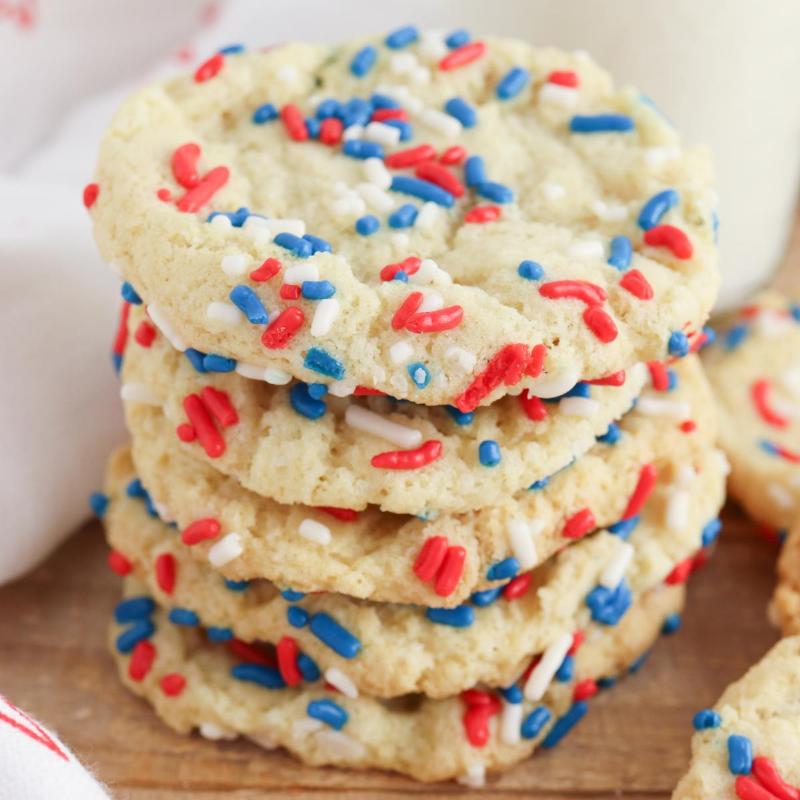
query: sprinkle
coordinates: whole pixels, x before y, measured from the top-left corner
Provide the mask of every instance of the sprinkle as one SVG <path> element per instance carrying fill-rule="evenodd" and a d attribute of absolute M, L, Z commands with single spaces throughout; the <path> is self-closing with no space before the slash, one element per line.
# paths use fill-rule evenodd
<path fill-rule="evenodd" d="M 586 597 L 586 604 L 591 612 L 591 618 L 596 622 L 609 626 L 616 625 L 630 607 L 632 600 L 631 590 L 623 578 L 614 589 L 610 589 L 601 585 L 594 588 Z"/>
<path fill-rule="evenodd" d="M 246 682 L 254 683 L 264 688 L 273 690 L 285 688 L 285 684 L 279 671 L 275 667 L 254 663 L 242 663 L 234 666 L 231 670 L 232 677 L 238 680 Z"/>
<path fill-rule="evenodd" d="M 366 215 L 361 217 L 356 221 L 355 226 L 356 232 L 363 236 L 369 236 L 376 232 L 380 227 L 380 222 L 376 216 L 372 215 Z"/>
<path fill-rule="evenodd" d="M 326 240 L 321 237 L 306 233 L 301 237 L 311 244 L 312 250 L 312 254 L 323 253 L 331 253 L 333 250 L 332 245 Z"/>
<path fill-rule="evenodd" d="M 143 595 L 128 598 L 118 603 L 115 608 L 114 615 L 115 621 L 120 624 L 146 619 L 152 614 L 155 609 L 155 604 L 152 598 Z"/>
<path fill-rule="evenodd" d="M 474 108 L 461 97 L 453 97 L 446 102 L 444 108 L 446 112 L 458 120 L 461 125 L 465 128 L 469 128 L 474 127 L 477 123 L 477 114 Z"/>
<path fill-rule="evenodd" d="M 339 669 L 335 667 L 331 667 L 325 671 L 324 677 L 327 683 L 333 686 L 339 691 L 347 697 L 351 699 L 356 699 L 359 695 L 358 689 L 352 679 Z"/>
<path fill-rule="evenodd" d="M 658 474 L 656 465 L 652 463 L 648 463 L 641 468 L 638 480 L 636 486 L 622 515 L 621 520 L 627 520 L 638 515 L 655 487 Z"/>
<path fill-rule="evenodd" d="M 407 449 L 416 447 L 422 443 L 422 435 L 419 431 L 404 425 L 391 421 L 380 415 L 361 406 L 349 405 L 345 414 L 345 423 L 352 427 L 386 440 L 400 447 Z"/>
<path fill-rule="evenodd" d="M 386 36 L 385 41 L 386 46 L 392 49 L 398 49 L 403 48 L 417 41 L 419 37 L 419 31 L 415 26 L 410 25 L 399 28 Z"/>
<path fill-rule="evenodd" d="M 152 636 L 155 631 L 155 625 L 148 619 L 142 619 L 135 622 L 118 636 L 115 643 L 118 651 L 122 653 L 128 653 L 141 641 L 145 640 Z"/>
<path fill-rule="evenodd" d="M 503 587 L 502 594 L 505 600 L 512 601 L 522 597 L 528 590 L 532 584 L 533 576 L 530 572 L 515 577 Z"/>
<path fill-rule="evenodd" d="M 535 702 L 541 699 L 573 643 L 573 637 L 571 633 L 564 632 L 553 643 L 546 648 L 539 661 L 533 669 L 530 674 L 524 688 L 524 695 L 527 700 Z"/>
<path fill-rule="evenodd" d="M 647 394 L 640 396 L 635 409 L 640 413 L 650 416 L 667 416 L 679 420 L 685 419 L 691 415 L 691 408 L 688 402 L 671 400 Z"/>
<path fill-rule="evenodd" d="M 599 304 L 606 300 L 607 294 L 604 289 L 595 283 L 579 280 L 559 280 L 542 284 L 539 288 L 540 295 L 549 299 L 562 299 L 566 298 L 577 299 L 591 306 Z"/>
<path fill-rule="evenodd" d="M 378 144 L 385 147 L 397 146 L 401 138 L 401 129 L 394 124 L 390 120 L 386 122 L 371 121 L 365 128 L 363 135 L 364 139 Z M 383 152 L 382 151 L 367 157 L 383 158 Z"/>
<path fill-rule="evenodd" d="M 680 198 L 678 192 L 673 189 L 666 189 L 656 194 L 649 199 L 642 208 L 637 221 L 638 225 L 645 231 L 657 226 L 668 211 L 679 204 Z"/>
<path fill-rule="evenodd" d="M 177 566 L 174 556 L 170 553 L 161 553 L 156 559 L 154 565 L 156 580 L 161 590 L 168 594 L 172 594 L 174 589 L 177 571 Z"/>
<path fill-rule="evenodd" d="M 436 157 L 436 150 L 429 144 L 423 144 L 418 146 L 395 152 L 385 157 L 384 162 L 385 166 L 392 169 L 399 169 L 413 167 L 425 161 L 432 159 Z M 390 188 L 390 185 L 384 188 Z"/>
<path fill-rule="evenodd" d="M 142 301 L 140 297 L 133 287 L 129 282 L 126 281 L 121 284 L 120 293 L 122 297 L 126 302 L 134 305 L 138 305 L 142 303 Z"/>
<path fill-rule="evenodd" d="M 412 568 L 413 572 L 421 581 L 426 582 L 433 580 L 443 564 L 449 545 L 447 538 L 443 536 L 434 536 L 427 539 L 417 555 Z"/>
<path fill-rule="evenodd" d="M 306 610 L 298 606 L 290 606 L 287 610 L 287 620 L 289 624 L 298 629 L 307 626 L 309 619 L 309 615 Z"/>
<path fill-rule="evenodd" d="M 518 266 L 517 272 L 523 279 L 534 281 L 540 280 L 544 275 L 544 269 L 539 263 L 531 260 L 522 260 Z"/>
<path fill-rule="evenodd" d="M 529 393 L 529 391 L 523 391 L 518 397 L 519 402 L 525 415 L 533 421 L 542 421 L 548 416 L 547 408 L 540 398 Z"/>
<path fill-rule="evenodd" d="M 313 347 L 307 351 L 304 361 L 304 367 L 337 380 L 344 378 L 345 372 L 345 368 L 343 364 L 321 348 Z"/>
<path fill-rule="evenodd" d="M 286 685 L 291 687 L 299 685 L 302 681 L 303 677 L 298 667 L 298 663 L 299 648 L 295 639 L 288 636 L 283 636 L 278 642 L 276 646 L 276 653 L 280 675 Z"/>
<path fill-rule="evenodd" d="M 287 346 L 290 341 L 303 325 L 305 318 L 303 311 L 297 307 L 287 307 L 269 325 L 262 335 L 261 340 L 265 347 L 272 349 L 281 349 Z"/>
<path fill-rule="evenodd" d="M 310 300 L 323 300 L 332 297 L 336 292 L 335 286 L 330 282 L 326 280 L 318 281 L 303 281 L 301 288 L 303 298 Z"/>
<path fill-rule="evenodd" d="M 505 744 L 514 745 L 520 741 L 523 712 L 523 707 L 521 703 L 504 702 L 500 722 L 500 730 L 499 735 L 500 741 Z"/>
<path fill-rule="evenodd" d="M 195 187 L 200 181 L 200 177 L 197 170 L 197 163 L 201 154 L 201 148 L 195 143 L 187 143 L 178 147 L 173 153 L 171 160 L 171 166 L 173 175 L 177 183 L 184 188 L 190 189 Z"/>
<path fill-rule="evenodd" d="M 280 115 L 287 133 L 292 140 L 300 142 L 305 141 L 309 138 L 306 122 L 300 109 L 294 104 L 289 103 L 285 105 L 280 111 Z"/>
<path fill-rule="evenodd" d="M 183 407 L 196 434 L 207 455 L 211 458 L 220 457 L 225 451 L 226 447 L 224 439 L 214 425 L 207 409 L 199 395 L 191 394 L 183 399 Z"/>
<path fill-rule="evenodd" d="M 746 737 L 741 735 L 733 734 L 727 738 L 728 761 L 729 770 L 734 774 L 739 775 L 746 775 L 751 772 L 753 759 L 751 741 Z"/>
<path fill-rule="evenodd" d="M 83 203 L 86 209 L 91 209 L 98 197 L 100 189 L 97 183 L 89 183 L 84 187 L 83 194 Z"/>
<path fill-rule="evenodd" d="M 612 238 L 610 246 L 610 255 L 608 259 L 608 263 L 621 271 L 627 270 L 630 266 L 633 250 L 631 240 L 626 236 L 620 235 Z"/>
<path fill-rule="evenodd" d="M 498 465 L 501 460 L 501 454 L 499 444 L 494 440 L 485 440 L 480 443 L 478 450 L 479 460 L 482 465 L 488 467 L 493 467 Z"/>
<path fill-rule="evenodd" d="M 603 435 L 597 437 L 597 440 L 606 444 L 612 445 L 617 443 L 621 437 L 621 432 L 619 426 L 615 423 L 610 423 L 606 431 Z"/>
<path fill-rule="evenodd" d="M 633 269 L 626 273 L 620 280 L 619 285 L 624 289 L 635 297 L 642 300 L 649 300 L 653 298 L 654 292 L 651 286 L 645 277 L 639 270 Z"/>
<path fill-rule="evenodd" d="M 89 502 L 90 508 L 93 514 L 99 518 L 103 517 L 108 507 L 109 501 L 109 497 L 101 492 L 94 492 L 90 495 Z"/>
<path fill-rule="evenodd" d="M 393 176 L 390 190 L 410 195 L 416 197 L 424 201 L 429 201 L 445 207 L 451 207 L 454 203 L 454 197 L 451 193 L 446 191 L 435 184 L 428 181 L 408 176 Z"/>
<path fill-rule="evenodd" d="M 441 564 L 435 576 L 434 591 L 438 596 L 445 597 L 451 595 L 457 586 L 463 574 L 466 557 L 466 549 L 460 546 L 452 546 L 447 549 Z"/>
<path fill-rule="evenodd" d="M 776 766 L 772 760 L 763 756 L 753 758 L 752 771 L 759 784 L 773 794 L 779 800 L 797 800 L 800 796 L 800 790 L 787 784 L 781 777 Z M 745 778 L 738 778 L 736 783 L 738 796 L 743 800 L 759 800 L 760 795 L 753 794 L 750 798 L 739 792 L 739 782 L 753 779 Z M 772 800 L 772 798 L 764 798 L 761 800 Z"/>
<path fill-rule="evenodd" d="M 313 247 L 311 243 L 302 237 L 286 231 L 282 231 L 275 236 L 273 240 L 275 244 L 289 251 L 297 258 L 306 258 L 313 254 Z"/>
<path fill-rule="evenodd" d="M 316 337 L 324 336 L 328 334 L 340 312 L 340 303 L 335 297 L 328 297 L 320 301 L 316 308 L 310 329 L 311 336 Z"/>
<path fill-rule="evenodd" d="M 351 73 L 355 76 L 360 78 L 366 75 L 373 67 L 376 62 L 378 54 L 377 49 L 373 46 L 367 45 L 356 53 L 351 60 L 349 67 Z"/>
<path fill-rule="evenodd" d="M 186 192 L 176 203 L 178 210 L 185 213 L 194 213 L 200 210 L 205 204 L 209 202 L 215 193 L 227 183 L 229 176 L 229 171 L 226 167 L 220 166 L 212 169 L 204 176 L 196 186 Z"/>
<path fill-rule="evenodd" d="M 186 678 L 178 673 L 170 673 L 162 677 L 159 684 L 164 695 L 169 696 L 177 696 L 181 694 L 186 685 Z"/>
<path fill-rule="evenodd" d="M 250 287 L 243 285 L 238 285 L 231 290 L 229 297 L 231 301 L 247 318 L 250 323 L 255 324 L 267 324 L 269 320 L 267 312 L 258 296 Z"/>
<path fill-rule="evenodd" d="M 366 141 L 359 139 L 352 139 L 346 141 L 342 149 L 343 154 L 358 159 L 363 159 L 376 158 L 381 159 L 385 156 L 382 145 L 376 142 Z"/>
<path fill-rule="evenodd" d="M 327 408 L 325 403 L 319 399 L 311 396 L 308 384 L 299 381 L 290 388 L 290 404 L 295 411 L 302 416 L 312 420 L 318 419 L 326 414 Z"/>
<path fill-rule="evenodd" d="M 644 243 L 653 247 L 658 247 L 663 246 L 668 248 L 676 258 L 683 260 L 691 258 L 693 251 L 692 243 L 685 232 L 674 226 L 662 224 L 646 230 L 644 236 Z"/>
<path fill-rule="evenodd" d="M 627 132 L 633 130 L 635 126 L 633 119 L 627 115 L 607 113 L 594 115 L 574 115 L 570 121 L 570 131 L 574 133 L 588 133 Z"/>
<path fill-rule="evenodd" d="M 520 66 L 515 66 L 501 79 L 496 88 L 496 94 L 499 99 L 504 100 L 510 100 L 520 94 L 530 81 L 530 75 L 529 71 Z"/>
<path fill-rule="evenodd" d="M 138 403 L 157 406 L 161 406 L 161 400 L 154 392 L 151 388 L 144 384 L 133 382 L 127 382 L 121 385 L 120 398 L 127 402 Z"/>
<path fill-rule="evenodd" d="M 522 737 L 526 739 L 532 739 L 539 735 L 545 726 L 552 718 L 551 712 L 545 706 L 539 706 L 530 713 L 522 723 L 520 732 Z"/>
<path fill-rule="evenodd" d="M 515 576 L 519 572 L 520 566 L 519 561 L 512 556 L 490 566 L 486 576 L 488 580 L 494 581 L 501 580 L 506 580 Z"/>
<path fill-rule="evenodd" d="M 331 532 L 328 527 L 312 519 L 308 518 L 301 521 L 298 530 L 299 534 L 304 538 L 316 544 L 323 545 L 329 544 L 331 540 Z"/>
<path fill-rule="evenodd" d="M 208 372 L 233 372 L 236 366 L 236 360 L 218 354 L 210 353 L 203 356 L 203 367 Z"/>
<path fill-rule="evenodd" d="M 570 70 L 563 70 L 561 71 L 552 71 L 548 76 L 547 81 L 554 84 L 570 88 L 577 88 L 579 84 L 579 79 L 576 73 Z"/>
<path fill-rule="evenodd" d="M 416 362 L 409 364 L 406 368 L 413 382 L 418 389 L 422 389 L 426 388 L 430 381 L 431 377 L 429 370 L 420 362 Z"/>
<path fill-rule="evenodd" d="M 574 703 L 571 707 L 568 712 L 558 719 L 540 745 L 547 749 L 555 747 L 568 732 L 584 717 L 588 710 L 588 705 L 585 701 L 581 700 Z"/>
<path fill-rule="evenodd" d="M 750 392 L 752 400 L 760 417 L 767 424 L 779 428 L 785 428 L 789 426 L 791 420 L 773 408 L 769 401 L 769 394 L 771 387 L 771 382 L 767 379 L 760 379 L 753 382 L 750 388 Z"/>
<path fill-rule="evenodd" d="M 701 532 L 701 547 L 707 547 L 713 543 L 718 537 L 722 528 L 722 523 L 720 519 L 716 518 L 709 521 L 703 528 Z"/>
<path fill-rule="evenodd" d="M 253 124 L 262 124 L 277 119 L 279 115 L 278 109 L 272 103 L 265 103 L 254 110 L 252 117 Z"/>
<path fill-rule="evenodd" d="M 327 646 L 346 659 L 353 659 L 361 649 L 361 644 L 359 640 L 327 614 L 323 612 L 318 612 L 312 616 L 309 625 L 311 632 Z"/>
<path fill-rule="evenodd" d="M 566 416 L 571 416 L 585 418 L 591 418 L 596 415 L 600 405 L 598 401 L 588 398 L 572 396 L 562 398 L 559 402 L 559 412 Z"/>
<path fill-rule="evenodd" d="M 690 345 L 687 335 L 681 331 L 675 331 L 670 334 L 668 341 L 668 351 L 670 355 L 678 357 L 684 357 L 690 352 Z"/>
<path fill-rule="evenodd" d="M 661 633 L 664 635 L 670 635 L 678 631 L 681 626 L 681 617 L 679 613 L 675 612 L 667 617 L 662 624 Z"/>
<path fill-rule="evenodd" d="M 415 170 L 415 175 L 419 178 L 435 184 L 451 194 L 455 197 L 461 197 L 464 193 L 464 187 L 455 175 L 443 165 L 434 161 L 427 161 L 418 165 Z"/>
<path fill-rule="evenodd" d="M 371 459 L 372 466 L 378 468 L 398 470 L 418 469 L 427 465 L 440 458 L 443 450 L 441 441 L 436 440 L 428 440 L 417 448 L 411 450 L 391 451 L 378 454 Z"/>
<path fill-rule="evenodd" d="M 473 42 L 468 42 L 454 49 L 447 55 L 441 59 L 438 65 L 440 70 L 448 71 L 465 66 L 479 59 L 485 54 L 486 46 L 484 42 L 478 41 Z"/>
<path fill-rule="evenodd" d="M 468 627 L 472 625 L 474 621 L 474 610 L 471 606 L 465 605 L 461 605 L 453 608 L 428 608 L 426 612 L 426 617 L 432 622 L 453 627 Z"/>
<path fill-rule="evenodd" d="M 562 531 L 562 536 L 566 538 L 577 539 L 582 537 L 591 531 L 596 527 L 596 520 L 591 510 L 587 507 L 577 512 L 568 518 Z"/>
<path fill-rule="evenodd" d="M 216 76 L 222 68 L 224 64 L 224 56 L 221 52 L 217 52 L 198 67 L 194 74 L 194 81 L 198 83 L 202 83 L 207 81 Z"/>
<path fill-rule="evenodd" d="M 145 639 L 138 641 L 132 651 L 128 666 L 128 674 L 131 679 L 138 682 L 143 680 L 149 673 L 155 660 L 157 652 L 155 646 L 149 641 Z"/>
<path fill-rule="evenodd" d="M 629 543 L 623 540 L 613 557 L 606 566 L 599 579 L 599 584 L 609 589 L 613 589 L 617 587 L 622 579 L 631 561 L 634 554 L 634 549 Z"/>
<path fill-rule="evenodd" d="M 484 181 L 477 184 L 475 187 L 477 194 L 485 199 L 495 203 L 503 204 L 512 202 L 514 199 L 513 191 L 504 185 L 490 181 Z"/>
<path fill-rule="evenodd" d="M 221 526 L 218 520 L 213 518 L 202 518 L 191 523 L 182 531 L 181 538 L 184 544 L 191 546 L 200 542 L 216 538 L 219 534 L 221 530 Z"/>
<path fill-rule="evenodd" d="M 195 612 L 189 609 L 177 607 L 175 607 L 170 610 L 168 617 L 170 622 L 178 626 L 184 626 L 193 627 L 200 624 L 200 618 Z"/>
<path fill-rule="evenodd" d="M 211 565 L 216 568 L 223 566 L 241 555 L 243 551 L 240 534 L 231 532 L 214 544 L 208 551 L 208 560 Z"/>
<path fill-rule="evenodd" d="M 404 328 L 413 333 L 424 333 L 439 332 L 456 328 L 462 323 L 464 312 L 460 305 L 451 306 L 430 311 L 423 311 L 420 304 L 420 311 L 411 315 L 405 323 Z"/>
<path fill-rule="evenodd" d="M 417 208 L 411 204 L 404 204 L 390 215 L 388 219 L 389 226 L 395 229 L 401 229 L 413 226 L 418 214 Z"/>

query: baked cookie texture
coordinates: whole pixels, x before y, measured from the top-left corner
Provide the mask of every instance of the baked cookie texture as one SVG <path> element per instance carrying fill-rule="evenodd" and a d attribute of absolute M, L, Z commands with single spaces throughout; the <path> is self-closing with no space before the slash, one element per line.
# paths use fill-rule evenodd
<path fill-rule="evenodd" d="M 553 747 L 589 709 L 585 697 L 614 682 L 614 677 L 639 668 L 642 654 L 647 652 L 667 622 L 683 608 L 685 586 L 660 586 L 642 595 L 616 627 L 591 625 L 575 654 L 572 675 L 564 681 L 552 681 L 541 699 L 531 702 L 512 690 L 500 693 L 490 689 L 434 701 L 416 694 L 390 701 L 326 690 L 320 680 L 294 687 L 271 689 L 233 676 L 232 670 L 244 662 L 222 644 L 210 644 L 202 632 L 169 624 L 165 610 L 152 610 L 144 621 L 154 627 L 147 646 L 124 654 L 117 649 L 118 637 L 132 626 L 112 625 L 112 648 L 122 682 L 133 692 L 145 698 L 172 729 L 185 734 L 197 729 L 208 738 L 234 738 L 241 735 L 268 749 L 284 747 L 307 764 L 384 769 L 402 773 L 422 781 L 458 780 L 480 786 L 486 773 L 505 768 L 529 756 L 537 746 Z M 126 585 L 126 594 L 140 597 L 141 586 L 132 581 Z M 261 666 L 268 660 L 261 654 Z"/>
<path fill-rule="evenodd" d="M 688 148 L 650 100 L 633 89 L 616 89 L 607 74 L 587 57 L 492 37 L 451 51 L 431 34 L 396 49 L 377 37 L 339 46 L 288 44 L 257 53 L 215 56 L 211 68 L 138 91 L 118 110 L 101 145 L 95 180 L 87 199 L 100 252 L 116 267 L 174 345 L 233 360 L 251 376 L 332 383 L 332 391 L 347 395 L 362 386 L 425 405 L 455 405 L 464 412 L 526 387 L 538 396 L 558 395 L 580 379 L 603 378 L 640 361 L 664 358 L 703 325 L 719 288 L 711 162 L 704 150 Z M 353 59 L 366 50 L 377 55 L 370 69 L 353 74 Z"/>
<path fill-rule="evenodd" d="M 720 424 L 720 442 L 731 463 L 729 491 L 756 521 L 784 533 L 800 515 L 800 304 L 773 291 L 765 291 L 725 321 L 716 343 L 704 351 L 703 359 L 718 408 Z"/>
<path fill-rule="evenodd" d="M 704 709 L 696 715 L 690 768 L 673 792 L 673 800 L 704 800 L 710 798 L 747 800 L 796 797 L 800 783 L 800 759 L 796 748 L 800 733 L 800 636 L 790 636 L 779 642 L 739 680 L 727 688 L 713 709 Z"/>
<path fill-rule="evenodd" d="M 770 605 L 769 612 L 771 621 L 781 629 L 783 635 L 787 636 L 800 634 L 800 525 L 796 522 L 783 543 L 777 563 L 777 582 Z"/>

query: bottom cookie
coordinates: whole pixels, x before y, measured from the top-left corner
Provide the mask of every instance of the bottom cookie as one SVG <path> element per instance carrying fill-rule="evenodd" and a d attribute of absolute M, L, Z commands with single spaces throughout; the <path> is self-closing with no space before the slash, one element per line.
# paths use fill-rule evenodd
<path fill-rule="evenodd" d="M 693 738 L 691 768 L 675 789 L 672 800 L 727 800 L 796 800 L 800 795 L 800 681 L 800 637 L 794 636 L 782 640 L 739 680 L 727 688 L 713 709 L 703 709 L 695 715 L 694 725 L 697 732 Z"/>
<path fill-rule="evenodd" d="M 254 651 L 238 642 L 211 643 L 200 630 L 182 628 L 169 623 L 165 611 L 148 607 L 135 624 L 153 625 L 152 633 L 126 654 L 118 651 L 118 637 L 125 626 L 113 625 L 113 651 L 123 683 L 153 704 L 158 715 L 172 728 L 184 734 L 196 729 L 209 738 L 232 738 L 242 735 L 267 748 L 284 747 L 307 764 L 393 770 L 423 781 L 455 779 L 474 785 L 482 784 L 485 773 L 505 768 L 529 756 L 539 746 L 552 747 L 587 713 L 588 699 L 628 670 L 634 671 L 661 631 L 671 631 L 686 598 L 684 585 L 662 585 L 642 595 L 617 626 L 587 625 L 583 641 L 576 640 L 540 703 L 525 700 L 517 684 L 502 690 L 474 689 L 452 698 L 432 700 L 416 694 L 386 701 L 358 695 L 343 685 L 341 693 L 326 686 L 271 689 L 264 686 L 270 682 L 270 653 Z M 142 586 L 132 580 L 126 581 L 126 595 L 141 595 Z"/>

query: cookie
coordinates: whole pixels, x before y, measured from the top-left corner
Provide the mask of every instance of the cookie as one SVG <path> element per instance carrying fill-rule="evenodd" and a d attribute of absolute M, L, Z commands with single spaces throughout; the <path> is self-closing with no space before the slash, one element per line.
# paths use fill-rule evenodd
<path fill-rule="evenodd" d="M 800 689 L 800 637 L 793 636 L 782 640 L 739 680 L 727 688 L 713 709 L 704 709 L 695 716 L 691 766 L 672 794 L 673 800 L 705 800 L 712 797 L 721 800 L 786 800 L 800 795 L 800 759 L 797 752 L 800 739 L 800 717 L 797 700 Z"/>
<path fill-rule="evenodd" d="M 329 590 L 364 598 L 442 606 L 457 606 L 474 591 L 499 585 L 491 577 L 499 570 L 531 569 L 565 545 L 598 527 L 634 518 L 659 476 L 668 482 L 708 452 L 715 434 L 713 406 L 699 365 L 687 360 L 676 369 L 677 385 L 670 394 L 647 393 L 624 419 L 612 439 L 597 444 L 593 450 L 546 482 L 475 513 L 421 519 L 379 512 L 374 506 L 356 514 L 339 510 L 280 505 L 243 489 L 238 483 L 185 453 L 157 408 L 140 406 L 128 414 L 133 437 L 135 470 L 164 519 L 175 520 L 185 530 L 206 519 L 213 535 L 191 547 L 192 555 L 204 561 L 211 558 L 226 577 L 236 580 L 261 577 L 304 591 Z M 426 547 L 440 553 L 464 554 L 458 580 L 443 585 L 422 569 L 415 578 L 414 566 Z M 109 479 L 112 489 L 135 476 L 130 464 L 123 455 L 111 462 Z M 220 558 L 219 549 L 232 546 L 235 557 Z M 686 428 L 687 417 L 696 427 Z"/>
<path fill-rule="evenodd" d="M 510 686 L 500 692 L 477 688 L 458 697 L 433 700 L 415 694 L 389 701 L 323 688 L 319 674 L 307 660 L 302 664 L 310 681 L 293 687 L 277 688 L 284 684 L 267 651 L 244 649 L 238 644 L 210 644 L 200 631 L 171 625 L 164 610 L 153 610 L 142 597 L 133 613 L 122 614 L 125 624 L 112 626 L 112 648 L 122 682 L 133 692 L 145 698 L 169 726 L 184 735 L 196 729 L 209 738 L 246 737 L 268 749 L 283 747 L 308 764 L 392 770 L 426 782 L 456 778 L 480 786 L 486 773 L 505 768 L 529 756 L 536 747 L 554 747 L 588 710 L 590 696 L 614 682 L 614 676 L 637 669 L 662 628 L 672 630 L 671 622 L 684 606 L 684 586 L 662 586 L 641 596 L 617 627 L 590 626 L 572 658 L 571 677 L 551 683 L 541 700 L 525 700 L 519 685 Z M 133 583 L 127 593 L 139 596 L 141 588 Z"/>
<path fill-rule="evenodd" d="M 216 54 L 197 72 L 138 91 L 118 110 L 101 145 L 95 181 L 85 193 L 100 251 L 125 279 L 125 297 L 146 303 L 152 319 L 179 349 L 192 348 L 270 379 L 334 382 L 342 395 L 363 387 L 426 405 L 454 405 L 465 413 L 514 389 L 529 388 L 539 396 L 684 349 L 711 309 L 719 284 L 712 171 L 706 150 L 685 148 L 676 130 L 645 96 L 632 89 L 618 89 L 590 58 L 505 39 L 477 40 L 451 50 L 436 34 L 416 34 L 399 48 L 376 37 L 338 46 L 295 44 L 245 54 Z M 365 51 L 375 60 L 367 70 L 353 64 Z"/>
<path fill-rule="evenodd" d="M 537 569 L 497 583 L 497 588 L 472 595 L 468 603 L 449 609 L 361 601 L 339 594 L 284 590 L 265 580 L 250 581 L 246 586 L 227 584 L 208 564 L 194 560 L 175 530 L 148 513 L 145 503 L 118 488 L 112 495 L 104 517 L 108 540 L 116 552 L 123 553 L 148 592 L 184 625 L 209 627 L 246 641 L 261 640 L 275 643 L 290 638 L 325 671 L 335 669 L 362 693 L 386 698 L 417 692 L 436 698 L 454 695 L 475 685 L 505 686 L 517 679 L 535 656 L 553 649 L 594 620 L 609 626 L 618 624 L 637 597 L 662 583 L 679 583 L 686 580 L 698 553 L 711 546 L 720 528 L 716 516 L 723 501 L 724 477 L 716 451 L 700 460 L 687 488 L 684 475 L 656 490 L 633 525 L 620 532 L 600 531 L 562 550 Z M 344 632 L 329 640 L 321 627 L 323 620 L 332 620 Z"/>
<path fill-rule="evenodd" d="M 466 415 L 452 408 L 427 407 L 375 396 L 337 398 L 325 393 L 324 385 L 295 383 L 276 387 L 235 374 L 199 372 L 161 336 L 140 339 L 148 346 L 141 346 L 134 335 L 146 321 L 143 313 L 134 311 L 128 320 L 132 336 L 125 351 L 122 394 L 130 417 L 140 404 L 162 406 L 176 440 L 190 428 L 199 434 L 182 448 L 257 492 L 280 502 L 364 509 L 369 503 L 395 513 L 465 512 L 492 504 L 558 471 L 580 456 L 629 409 L 649 378 L 644 366 L 628 370 L 622 386 L 591 386 L 580 382 L 562 399 L 547 403 L 526 394 L 506 398 Z M 412 469 L 397 468 L 397 456 L 408 459 L 410 452 L 436 446 L 436 459 Z M 213 402 L 223 405 L 230 418 L 210 427 L 192 424 L 201 409 L 211 403 L 211 414 L 220 414 Z"/>
<path fill-rule="evenodd" d="M 772 291 L 761 293 L 726 322 L 715 344 L 704 352 L 704 361 L 718 406 L 720 419 L 720 444 L 727 453 L 732 468 L 729 483 L 730 493 L 755 520 L 780 530 L 788 528 L 800 513 L 800 305 Z"/>
<path fill-rule="evenodd" d="M 777 582 L 770 605 L 769 613 L 771 621 L 780 628 L 785 636 L 800 634 L 800 524 L 795 524 L 783 543 L 777 562 Z"/>

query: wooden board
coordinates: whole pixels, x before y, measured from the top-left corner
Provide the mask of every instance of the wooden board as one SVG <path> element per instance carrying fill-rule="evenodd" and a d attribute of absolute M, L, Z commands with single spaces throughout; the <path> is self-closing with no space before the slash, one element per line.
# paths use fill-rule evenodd
<path fill-rule="evenodd" d="M 345 796 L 368 798 L 430 797 L 465 792 L 456 783 L 429 787 L 387 773 L 364 773 L 303 767 L 283 752 L 265 752 L 246 742 L 216 743 L 177 736 L 162 726 L 146 704 L 121 688 L 105 646 L 106 625 L 118 596 L 119 582 L 104 566 L 106 550 L 99 525 L 92 522 L 32 574 L 0 591 L 0 691 L 54 729 L 122 800 L 250 800 L 267 797 L 326 800 Z M 524 797 L 560 800 L 601 797 L 666 798 L 687 764 L 692 713 L 714 702 L 725 686 L 755 662 L 778 636 L 766 623 L 765 611 L 773 583 L 775 547 L 760 539 L 738 508 L 727 508 L 722 539 L 712 563 L 694 578 L 681 632 L 661 639 L 643 671 L 591 701 L 590 714 L 556 750 L 538 755 L 490 782 L 482 794 L 500 800 Z"/>

